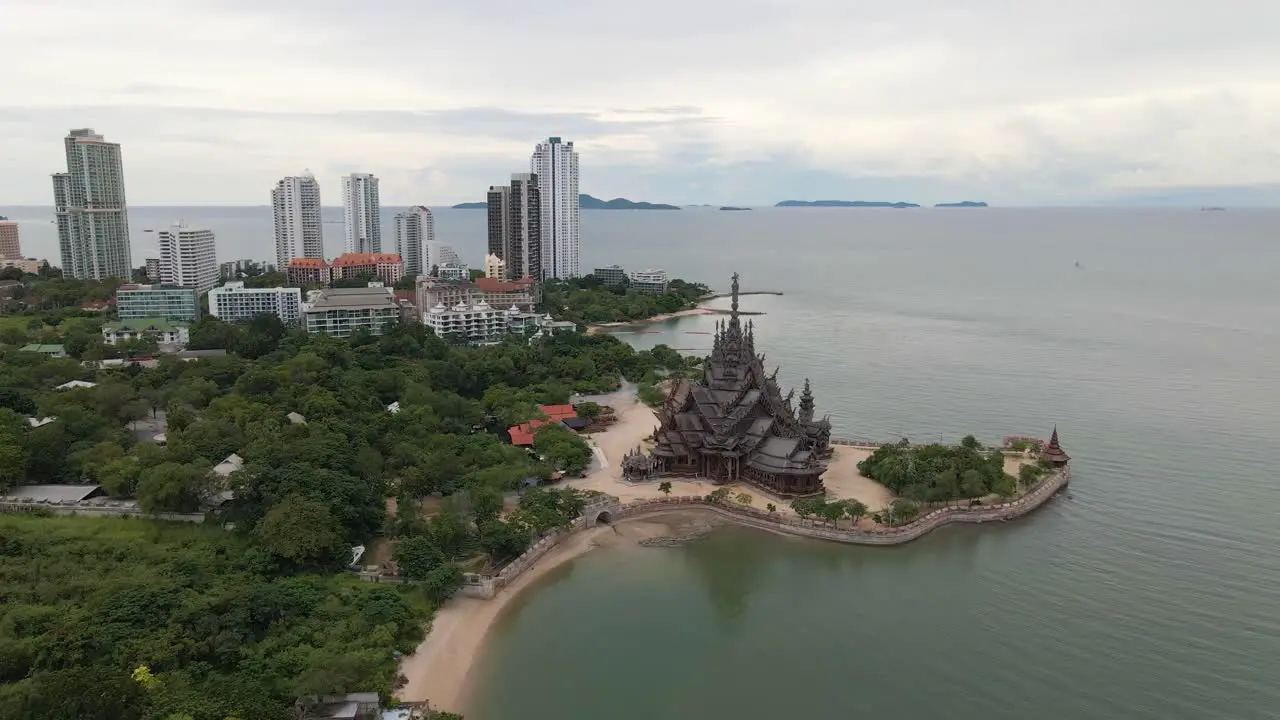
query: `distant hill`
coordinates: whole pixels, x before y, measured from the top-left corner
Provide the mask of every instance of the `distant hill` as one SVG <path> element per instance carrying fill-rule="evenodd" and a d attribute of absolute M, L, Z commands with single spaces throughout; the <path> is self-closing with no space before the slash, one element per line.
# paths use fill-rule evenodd
<path fill-rule="evenodd" d="M 604 210 L 679 210 L 680 208 L 673 205 L 634 201 L 623 198 L 617 198 L 607 201 L 585 194 L 581 194 L 579 200 L 581 209 Z M 487 209 L 487 201 L 462 203 L 451 206 L 452 209 Z"/>
<path fill-rule="evenodd" d="M 843 207 L 866 208 L 917 208 L 921 206 L 915 203 L 899 202 L 863 201 L 826 200 L 812 201 L 788 200 L 777 203 L 775 207 Z"/>
<path fill-rule="evenodd" d="M 751 208 L 731 206 L 723 206 L 718 209 L 721 211 L 747 211 L 751 209 Z"/>
<path fill-rule="evenodd" d="M 941 208 L 984 208 L 989 206 L 986 202 L 980 201 L 960 201 L 962 202 L 946 203 L 940 203 L 935 205 L 934 207 Z"/>
<path fill-rule="evenodd" d="M 606 201 L 583 193 L 580 197 L 580 208 L 598 210 L 679 210 L 680 208 L 673 205 L 634 201 L 624 198 L 617 198 Z"/>

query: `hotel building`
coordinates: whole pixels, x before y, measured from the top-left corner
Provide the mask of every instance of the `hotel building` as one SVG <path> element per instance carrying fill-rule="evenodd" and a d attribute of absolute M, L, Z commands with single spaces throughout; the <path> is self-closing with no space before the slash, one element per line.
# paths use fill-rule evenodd
<path fill-rule="evenodd" d="M 323 258 L 324 254 L 321 209 L 320 187 L 315 177 L 308 171 L 302 175 L 282 178 L 271 191 L 275 231 L 276 267 L 284 268 L 293 257 Z"/>
<path fill-rule="evenodd" d="M 540 197 L 541 257 L 542 277 L 569 278 L 579 276 L 579 253 L 580 237 L 579 158 L 572 142 L 563 142 L 560 137 L 551 137 L 546 141 L 537 145 L 531 159 L 530 170 L 536 177 Z"/>
<path fill-rule="evenodd" d="M 379 182 L 376 176 L 366 173 L 355 173 L 342 177 L 342 190 L 345 232 L 344 248 L 346 253 L 360 253 L 365 254 L 382 252 L 380 213 Z"/>
<path fill-rule="evenodd" d="M 159 280 L 161 284 L 195 288 L 198 293 L 203 293 L 216 286 L 218 279 L 218 272 L 214 233 L 206 228 L 190 228 L 180 223 L 156 232 L 160 251 L 159 266 Z"/>
<path fill-rule="evenodd" d="M 294 287 L 259 288 L 247 288 L 243 282 L 229 282 L 208 292 L 208 302 L 210 314 L 226 322 L 235 322 L 247 320 L 258 314 L 274 314 L 286 324 L 294 324 L 300 320 L 301 310 L 301 289 Z"/>
<path fill-rule="evenodd" d="M 348 253 L 335 258 L 329 265 L 332 280 L 365 278 L 377 279 L 390 287 L 405 277 L 405 268 L 400 255 L 385 253 Z"/>
<path fill-rule="evenodd" d="M 120 144 L 108 142 L 92 129 L 72 129 L 63 141 L 68 171 L 53 175 L 56 222 L 60 248 L 62 271 L 69 278 L 99 280 L 110 278 L 131 279 L 132 265 Z"/>
<path fill-rule="evenodd" d="M 335 337 L 348 337 L 362 329 L 379 336 L 388 322 L 400 322 L 401 308 L 391 289 L 372 282 L 368 288 L 333 288 L 308 292 L 308 301 L 301 306 L 305 329 L 312 334 L 324 333 Z"/>
<path fill-rule="evenodd" d="M 122 320 L 159 318 L 173 321 L 192 322 L 198 321 L 200 314 L 199 294 L 195 288 L 155 285 L 125 284 L 116 291 L 116 305 L 118 318 Z"/>

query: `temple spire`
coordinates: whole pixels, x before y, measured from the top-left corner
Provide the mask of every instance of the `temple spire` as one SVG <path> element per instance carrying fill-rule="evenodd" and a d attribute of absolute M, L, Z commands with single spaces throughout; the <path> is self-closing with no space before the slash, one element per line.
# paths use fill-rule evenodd
<path fill-rule="evenodd" d="M 809 379 L 806 378 L 801 396 L 799 407 L 799 414 L 798 418 L 801 422 L 808 423 L 813 421 L 815 411 L 814 400 L 811 390 Z"/>
<path fill-rule="evenodd" d="M 741 327 L 739 317 L 739 275 L 736 271 L 732 276 L 731 293 L 731 310 L 729 324 L 729 332 L 732 337 L 740 337 L 741 333 Z"/>
<path fill-rule="evenodd" d="M 1058 467 L 1062 466 L 1068 463 L 1070 458 L 1060 446 L 1056 423 L 1055 425 L 1048 444 L 1043 450 L 1041 454 L 1041 458 L 1050 462 L 1053 466 Z"/>

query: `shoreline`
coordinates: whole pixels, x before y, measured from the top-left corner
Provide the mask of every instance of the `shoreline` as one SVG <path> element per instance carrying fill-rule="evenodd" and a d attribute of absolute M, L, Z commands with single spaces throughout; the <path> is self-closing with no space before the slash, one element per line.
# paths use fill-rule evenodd
<path fill-rule="evenodd" d="M 566 536 L 513 582 L 490 599 L 454 596 L 436 611 L 426 636 L 413 653 L 402 660 L 399 671 L 408 681 L 394 694 L 401 702 L 430 701 L 432 708 L 465 713 L 475 682 L 474 668 L 483 654 L 491 632 L 513 601 L 529 587 L 554 570 L 597 547 L 596 538 L 609 530 L 607 525 Z"/>
<path fill-rule="evenodd" d="M 408 681 L 395 694 L 396 699 L 407 702 L 428 701 L 433 709 L 467 714 L 476 685 L 477 670 L 484 658 L 493 630 L 525 592 L 559 568 L 600 547 L 643 547 L 640 541 L 673 533 L 677 521 L 682 518 L 716 516 L 705 508 L 687 507 L 670 507 L 619 520 L 612 525 L 599 525 L 568 533 L 510 584 L 502 588 L 490 599 L 455 596 L 437 610 L 427 635 L 412 654 L 402 659 L 399 671 Z"/>
<path fill-rule="evenodd" d="M 664 313 L 637 320 L 619 321 L 587 324 L 585 335 L 597 335 L 617 328 L 634 327 L 640 327 L 686 317 L 715 314 L 728 315 L 731 311 L 726 309 L 709 307 L 708 303 L 718 298 L 729 297 L 728 293 L 704 297 L 700 299 L 696 307 L 670 313 Z M 753 292 L 739 293 L 739 295 L 783 295 L 779 291 L 757 291 Z M 763 315 L 763 312 L 739 310 L 739 315 L 746 316 Z"/>
<path fill-rule="evenodd" d="M 555 570 L 598 547 L 629 547 L 636 538 L 650 533 L 646 529 L 680 514 L 707 516 L 784 536 L 881 546 L 913 541 L 951 522 L 980 522 L 1004 519 L 986 516 L 987 512 L 1001 512 L 992 507 L 973 514 L 934 510 L 922 517 L 910 532 L 874 533 L 867 518 L 846 530 L 801 523 L 788 506 L 761 494 L 758 488 L 739 484 L 723 486 L 754 495 L 759 503 L 778 502 L 778 513 L 771 519 L 755 516 L 763 510 L 706 504 L 702 497 L 718 487 L 707 480 L 672 478 L 670 497 L 658 491 L 658 482 L 630 483 L 621 480 L 621 457 L 643 444 L 659 423 L 653 411 L 623 389 L 598 400 L 614 407 L 619 420 L 605 431 L 587 436 L 602 463 L 586 477 L 567 480 L 561 486 L 602 492 L 618 499 L 613 525 L 591 526 L 594 517 L 581 520 L 587 527 L 566 534 L 490 599 L 456 596 L 439 608 L 421 645 L 401 661 L 400 670 L 407 682 L 395 695 L 403 701 L 430 701 L 433 708 L 466 713 L 475 684 L 475 670 L 483 660 L 492 630 L 523 592 Z M 894 497 L 885 488 L 857 473 L 856 463 L 874 450 L 870 447 L 837 445 L 825 482 L 830 496 L 860 500 L 873 510 L 888 504 Z M 1032 511 L 1055 494 L 1057 489 L 1042 494 L 1039 488 L 1021 496 L 1016 516 Z M 1010 470 L 1016 473 L 1017 458 L 1009 458 Z"/>
<path fill-rule="evenodd" d="M 619 321 L 604 323 L 596 323 L 587 325 L 585 334 L 594 336 L 615 328 L 653 324 L 684 317 L 711 314 L 719 314 L 720 310 L 704 307 L 700 302 L 699 306 L 671 313 L 665 313 L 638 320 L 628 321 Z"/>

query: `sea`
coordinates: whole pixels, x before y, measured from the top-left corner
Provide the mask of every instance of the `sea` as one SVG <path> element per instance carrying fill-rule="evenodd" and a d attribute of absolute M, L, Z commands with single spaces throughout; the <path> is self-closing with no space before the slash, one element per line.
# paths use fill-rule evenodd
<path fill-rule="evenodd" d="M 558 569 L 514 602 L 477 669 L 468 720 L 744 720 L 877 718 L 979 720 L 1270 720 L 1280 718 L 1280 454 L 1280 211 L 1263 209 L 865 209 L 768 208 L 749 211 L 587 211 L 582 214 L 583 269 L 618 263 L 629 270 L 655 268 L 726 291 L 735 271 L 744 290 L 784 293 L 743 296 L 761 350 L 785 388 L 811 381 L 819 411 L 830 414 L 836 436 L 881 440 L 955 441 L 969 433 L 990 444 L 1015 433 L 1047 436 L 1056 425 L 1073 465 L 1071 489 L 1033 515 L 1013 523 L 947 528 L 897 549 L 846 547 L 728 527 L 686 547 L 600 549 Z M 272 256 L 269 208 L 131 208 L 135 266 L 155 248 L 146 229 L 181 219 L 215 229 L 221 259 Z M 694 353 L 707 353 L 716 317 L 697 315 L 619 335 L 639 348 L 664 343 Z M 438 237 L 477 265 L 484 252 L 484 213 L 445 209 L 436 212 Z M 57 254 L 47 208 L 0 210 L 21 222 L 27 254 Z M 341 224 L 325 225 L 328 250 L 336 253 Z"/>

